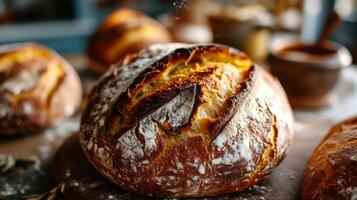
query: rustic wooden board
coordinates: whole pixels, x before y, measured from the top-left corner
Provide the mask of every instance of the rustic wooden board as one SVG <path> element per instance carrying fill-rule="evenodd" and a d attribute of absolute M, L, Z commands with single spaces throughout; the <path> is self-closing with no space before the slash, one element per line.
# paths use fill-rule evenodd
<path fill-rule="evenodd" d="M 292 145 L 286 158 L 272 174 L 260 184 L 240 193 L 236 193 L 216 198 L 217 199 L 284 199 L 299 199 L 300 187 L 300 183 L 305 166 L 314 149 L 332 125 L 344 119 L 357 115 L 357 68 L 349 68 L 344 71 L 342 78 L 335 91 L 336 101 L 333 106 L 313 111 L 293 111 L 296 119 L 295 128 L 295 137 Z M 0 155 L 12 155 L 16 157 L 31 156 L 37 157 L 43 163 L 37 168 L 28 168 L 10 175 L 5 173 L 0 173 L 0 198 L 17 199 L 29 194 L 45 192 L 56 185 L 52 176 L 52 165 L 53 158 L 58 149 L 69 136 L 79 128 L 79 120 L 77 116 L 63 121 L 45 132 L 25 137 L 5 138 L 0 138 Z M 95 183 L 98 183 L 102 192 L 97 194 L 103 199 L 112 197 L 115 199 L 145 199 L 134 194 L 120 189 L 99 176 L 95 170 L 89 166 L 78 148 L 74 142 L 71 148 L 77 148 L 76 154 L 69 153 L 63 154 L 62 169 L 64 170 L 70 167 L 64 163 L 80 163 L 83 161 L 83 165 L 74 165 L 74 170 L 81 170 L 77 172 L 82 174 L 82 169 L 88 169 L 93 176 L 90 181 L 80 187 L 85 188 L 97 187 Z M 80 74 L 85 84 L 85 88 L 88 89 L 96 77 L 89 73 L 85 72 Z M 72 162 L 73 156 L 79 154 L 75 162 Z M 108 196 L 112 191 L 114 196 Z M 73 178 L 77 180 L 78 176 Z"/>

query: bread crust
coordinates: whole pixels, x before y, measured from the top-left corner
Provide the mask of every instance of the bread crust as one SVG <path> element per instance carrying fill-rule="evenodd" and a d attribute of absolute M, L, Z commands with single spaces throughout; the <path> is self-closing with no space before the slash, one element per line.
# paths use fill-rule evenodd
<path fill-rule="evenodd" d="M 107 17 L 94 35 L 90 38 L 87 49 L 87 56 L 89 63 L 89 67 L 94 71 L 98 73 L 103 73 L 107 71 L 111 65 L 121 60 L 127 55 L 138 52 L 142 49 L 156 43 L 166 43 L 171 41 L 171 37 L 166 29 L 157 22 L 141 12 L 128 9 L 118 9 Z"/>
<path fill-rule="evenodd" d="M 50 49 L 38 44 L 30 43 L 7 45 L 0 47 L 0 128 L 1 130 L 0 135 L 10 135 L 25 134 L 43 130 L 62 118 L 72 115 L 80 105 L 82 97 L 82 90 L 81 83 L 77 74 L 70 64 Z"/>
<path fill-rule="evenodd" d="M 282 160 L 291 141 L 293 120 L 292 113 L 284 92 L 277 80 L 262 69 L 254 64 L 241 52 L 226 46 L 214 44 L 170 44 L 168 45 L 155 45 L 137 55 L 125 60 L 103 76 L 92 91 L 88 105 L 82 117 L 80 133 L 81 145 L 88 159 L 97 170 L 111 181 L 125 188 L 145 195 L 167 197 L 210 196 L 242 190 L 258 182 L 266 175 Z"/>
<path fill-rule="evenodd" d="M 357 117 L 342 122 L 334 126 L 318 146 L 312 156 L 305 170 L 302 185 L 302 199 L 310 200 L 317 199 L 344 199 L 348 200 L 357 198 Z"/>

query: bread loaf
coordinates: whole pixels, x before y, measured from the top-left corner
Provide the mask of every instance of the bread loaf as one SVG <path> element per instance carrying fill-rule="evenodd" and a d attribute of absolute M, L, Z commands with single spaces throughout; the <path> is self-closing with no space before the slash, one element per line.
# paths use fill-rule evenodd
<path fill-rule="evenodd" d="M 242 190 L 258 182 L 274 168 L 282 159 L 291 140 L 293 118 L 286 96 L 279 83 L 242 53 L 230 47 L 214 44 L 191 45 L 187 44 L 169 44 L 165 45 L 154 45 L 135 56 L 126 59 L 104 75 L 93 89 L 81 121 L 80 142 L 85 154 L 94 167 L 108 179 L 124 188 L 146 195 L 164 197 L 209 196 Z"/>
<path fill-rule="evenodd" d="M 110 65 L 115 63 L 122 59 L 127 55 L 131 53 L 136 53 L 142 49 L 156 43 L 165 43 L 170 41 L 170 35 L 166 29 L 158 23 L 141 12 L 127 9 L 118 9 L 106 18 L 99 28 L 97 32 L 93 35 L 89 41 L 87 51 L 87 55 L 89 62 L 89 67 L 96 72 L 102 73 L 109 69 Z"/>
<path fill-rule="evenodd" d="M 0 46 L 0 135 L 9 135 L 29 133 L 41 130 L 51 125 L 56 121 L 64 117 L 72 115 L 80 104 L 82 96 L 82 90 L 79 78 L 73 68 L 67 62 L 54 52 L 38 44 L 18 44 L 14 45 Z"/>
<path fill-rule="evenodd" d="M 334 126 L 314 152 L 306 168 L 302 184 L 302 198 L 307 200 L 318 199 L 335 200 L 340 199 L 353 200 L 357 199 L 357 118 L 348 120 Z"/>

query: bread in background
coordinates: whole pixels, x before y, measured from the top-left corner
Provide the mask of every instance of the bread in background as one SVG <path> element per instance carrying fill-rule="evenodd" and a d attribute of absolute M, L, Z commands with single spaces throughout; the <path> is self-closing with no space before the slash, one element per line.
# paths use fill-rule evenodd
<path fill-rule="evenodd" d="M 119 61 L 129 54 L 136 53 L 142 49 L 156 43 L 166 43 L 171 41 L 171 37 L 168 31 L 163 26 L 140 11 L 136 11 L 128 9 L 118 9 L 111 13 L 100 26 L 96 33 L 90 38 L 87 49 L 87 57 L 89 61 L 89 66 L 94 72 L 102 73 L 108 70 L 111 65 Z"/>
<path fill-rule="evenodd" d="M 25 44 L 6 45 L 0 47 L 0 135 L 8 135 L 25 134 L 45 129 L 60 119 L 72 115 L 80 105 L 82 97 L 82 88 L 80 80 L 76 72 L 68 62 L 51 50 L 38 44 L 27 43 Z"/>

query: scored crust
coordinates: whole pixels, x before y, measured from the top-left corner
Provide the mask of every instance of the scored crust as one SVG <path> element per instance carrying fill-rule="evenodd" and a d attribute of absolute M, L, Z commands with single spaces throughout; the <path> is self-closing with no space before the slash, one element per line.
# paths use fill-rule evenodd
<path fill-rule="evenodd" d="M 89 103 L 82 117 L 80 133 L 81 146 L 90 162 L 106 177 L 124 188 L 146 195 L 166 197 L 203 196 L 214 195 L 242 190 L 259 181 L 275 167 L 282 159 L 291 140 L 293 118 L 286 96 L 279 83 L 262 69 L 255 65 L 242 53 L 226 46 L 214 44 L 168 44 L 166 45 L 154 45 L 135 56 L 131 56 L 105 74 L 93 89 L 89 99 Z"/>
<path fill-rule="evenodd" d="M 357 199 L 357 118 L 353 118 L 340 123 L 333 127 L 314 152 L 305 170 L 302 186 L 302 199 L 349 199 Z"/>
<path fill-rule="evenodd" d="M 54 52 L 39 44 L 27 43 L 23 44 L 7 45 L 0 47 L 0 123 L 1 135 L 10 135 L 28 133 L 41 130 L 48 127 L 61 118 L 72 115 L 76 110 L 80 104 L 82 96 L 82 90 L 80 81 L 78 76 L 72 67 L 67 62 Z"/>

